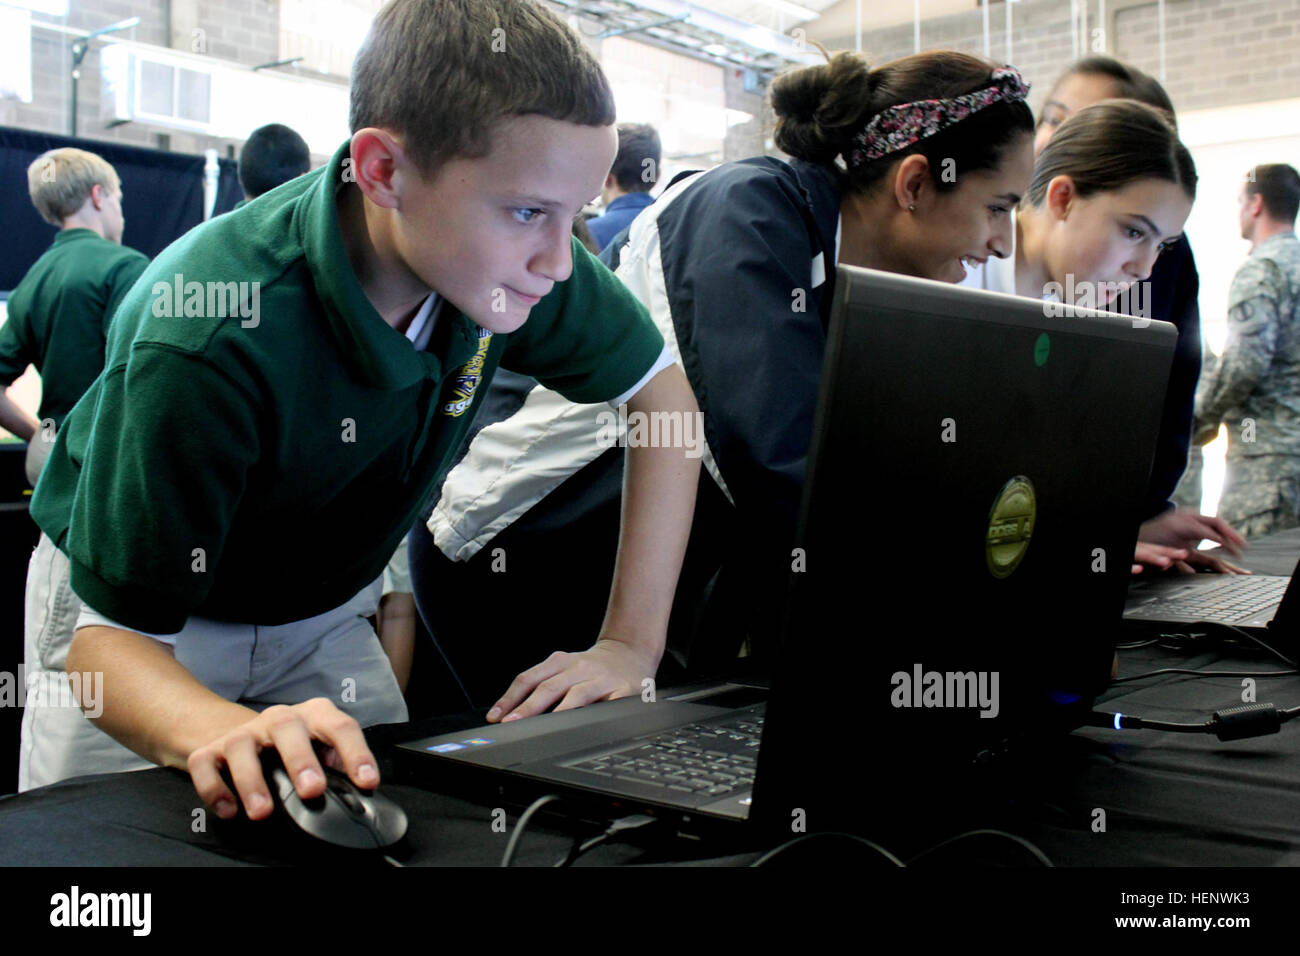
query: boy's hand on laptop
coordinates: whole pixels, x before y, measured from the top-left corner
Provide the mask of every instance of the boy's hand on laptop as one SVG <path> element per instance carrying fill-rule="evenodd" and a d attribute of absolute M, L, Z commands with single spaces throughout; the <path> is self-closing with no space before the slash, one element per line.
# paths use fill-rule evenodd
<path fill-rule="evenodd" d="M 345 772 L 361 788 L 372 789 L 380 782 L 376 763 L 358 723 L 325 698 L 316 698 L 293 706 L 275 705 L 190 754 L 187 766 L 197 793 L 223 820 L 237 816 L 236 796 L 222 778 L 220 770 L 227 767 L 249 819 L 257 820 L 271 815 L 273 804 L 260 762 L 261 751 L 268 748 L 277 750 L 299 796 L 306 798 L 318 797 L 325 791 L 326 781 L 312 744 L 315 739 L 330 745 L 323 759 L 331 768 Z"/>
<path fill-rule="evenodd" d="M 540 664 L 519 674 L 506 692 L 486 715 L 489 722 L 508 721 L 543 713 L 559 701 L 556 711 L 578 708 L 594 702 L 639 693 L 645 678 L 654 676 L 659 662 L 633 644 L 615 639 L 600 639 L 588 650 L 577 653 L 555 652 Z"/>
<path fill-rule="evenodd" d="M 1199 567 L 1218 573 L 1250 573 L 1218 557 L 1212 552 L 1198 551 L 1197 547 L 1203 538 L 1215 541 L 1232 556 L 1239 556 L 1246 542 L 1227 522 L 1219 518 L 1202 515 L 1188 509 L 1172 509 L 1142 524 L 1134 558 L 1133 573 L 1141 573 L 1145 566 L 1164 570 L 1175 569 L 1182 573 L 1195 573 Z"/>

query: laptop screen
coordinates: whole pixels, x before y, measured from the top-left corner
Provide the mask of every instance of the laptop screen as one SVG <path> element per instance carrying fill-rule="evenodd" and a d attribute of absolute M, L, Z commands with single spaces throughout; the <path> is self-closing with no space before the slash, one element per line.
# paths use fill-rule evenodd
<path fill-rule="evenodd" d="M 795 810 L 819 814 L 822 823 L 852 828 L 866 799 L 906 812 L 934 800 L 953 770 L 1000 741 L 1086 711 L 1108 677 L 1176 336 L 1172 325 L 1087 310 L 1056 316 L 1042 302 L 855 268 L 840 267 L 812 445 L 789 612 L 758 768 L 753 813 L 787 827 Z"/>

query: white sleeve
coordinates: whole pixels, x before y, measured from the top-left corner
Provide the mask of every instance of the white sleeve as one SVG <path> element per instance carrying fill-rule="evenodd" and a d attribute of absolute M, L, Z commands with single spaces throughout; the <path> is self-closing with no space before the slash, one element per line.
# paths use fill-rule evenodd
<path fill-rule="evenodd" d="M 383 573 L 382 596 L 391 593 L 413 593 L 409 567 L 407 538 L 404 537 L 390 560 Z"/>
<path fill-rule="evenodd" d="M 464 459 L 447 475 L 440 498 L 429 519 L 428 528 L 440 550 L 450 559 L 464 562 L 550 492 L 616 442 L 609 419 L 616 418 L 605 403 L 574 404 L 556 392 L 539 386 L 530 391 L 519 411 L 507 419 L 482 428 L 474 438 Z"/>
<path fill-rule="evenodd" d="M 677 360 L 666 343 L 658 358 L 650 368 L 634 386 L 617 397 L 610 400 L 609 404 L 616 408 L 624 404 L 635 395 L 652 379 L 664 369 L 674 364 Z"/>
<path fill-rule="evenodd" d="M 158 634 L 141 631 L 121 624 L 100 614 L 83 601 L 74 629 L 90 626 L 104 626 L 139 634 L 170 646 L 175 646 L 178 634 Z"/>

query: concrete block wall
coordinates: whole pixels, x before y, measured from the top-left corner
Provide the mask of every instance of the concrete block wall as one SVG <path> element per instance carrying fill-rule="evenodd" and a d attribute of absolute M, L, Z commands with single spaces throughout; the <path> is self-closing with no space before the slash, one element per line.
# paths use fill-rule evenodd
<path fill-rule="evenodd" d="M 1167 0 L 1165 7 L 1165 85 L 1178 111 L 1300 97 L 1300 51 L 1295 32 L 1300 21 L 1300 0 Z M 1029 103 L 1037 110 L 1059 73 L 1076 55 L 1072 42 L 1070 0 L 1027 0 L 1013 5 L 1011 60 L 1033 86 Z M 1098 0 L 1089 0 L 1086 43 L 1090 52 L 1105 52 L 1159 77 L 1157 3 L 1150 0 L 1108 0 L 1106 24 L 1100 23 Z M 921 49 L 950 48 L 983 55 L 983 14 L 973 3 L 971 11 L 921 22 Z M 910 23 L 863 34 L 863 50 L 875 64 L 914 52 L 913 27 Z M 990 58 L 1006 62 L 1005 5 L 990 3 Z M 850 34 L 825 44 L 831 49 L 853 49 L 856 38 Z M 1104 38 L 1093 33 L 1098 26 L 1106 29 Z"/>
<path fill-rule="evenodd" d="M 88 32 L 135 15 L 142 23 L 120 36 L 142 42 L 194 52 L 252 65 L 273 61 L 279 56 L 279 0 L 72 0 L 66 20 L 34 13 L 32 22 L 57 24 Z M 33 102 L 0 101 L 0 124 L 64 134 L 69 131 L 70 78 L 73 36 L 33 27 Z M 91 49 L 81 64 L 78 94 L 78 136 L 196 154 L 215 147 L 223 157 L 239 142 L 130 124 L 107 129 L 100 117 L 100 42 L 92 41 Z"/>
<path fill-rule="evenodd" d="M 1180 111 L 1300 96 L 1299 0 L 1167 0 L 1166 11 L 1165 84 Z M 140 41 L 194 51 L 251 65 L 276 60 L 279 55 L 279 0 L 72 0 L 66 26 L 88 31 L 135 14 L 142 18 L 133 36 Z M 1036 111 L 1063 67 L 1073 59 L 1069 0 L 1027 0 L 1014 4 L 1011 58 L 1034 87 L 1029 101 Z M 36 29 L 33 42 L 34 103 L 0 102 L 0 124 L 67 132 L 71 37 Z M 196 152 L 214 146 L 223 154 L 238 143 L 174 132 L 165 133 L 131 124 L 107 130 L 99 119 L 98 43 L 84 61 L 79 92 L 79 133 L 85 137 Z M 1109 0 L 1104 51 L 1158 75 L 1157 3 L 1144 0 Z M 762 118 L 727 131 L 723 153 L 728 160 L 763 152 L 774 124 L 761 95 L 743 91 L 743 78 L 734 70 L 725 70 L 727 105 Z M 947 47 L 983 54 L 982 14 L 972 1 L 971 11 L 922 22 L 921 48 Z M 874 64 L 913 52 L 913 29 L 911 23 L 865 33 L 862 46 Z M 990 56 L 1001 63 L 1007 60 L 1004 4 L 990 4 Z M 1098 41 L 1098 1 L 1088 0 L 1088 42 Z M 855 38 L 849 35 L 825 43 L 830 49 L 852 49 Z M 61 22 L 35 14 L 37 21 Z"/>

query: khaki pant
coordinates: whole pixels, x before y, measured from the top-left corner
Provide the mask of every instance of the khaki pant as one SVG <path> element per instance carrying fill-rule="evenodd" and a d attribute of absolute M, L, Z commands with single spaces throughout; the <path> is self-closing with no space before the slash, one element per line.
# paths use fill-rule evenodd
<path fill-rule="evenodd" d="M 192 617 L 175 637 L 175 658 L 212 692 L 259 711 L 275 704 L 295 704 L 314 697 L 326 697 L 364 726 L 407 720 L 407 709 L 388 660 L 367 618 L 377 607 L 381 582 L 377 581 L 337 608 L 315 617 L 279 626 L 256 626 Z M 103 707 L 103 675 L 68 675 L 63 671 L 76 626 L 111 623 L 83 605 L 70 588 L 68 560 L 43 533 L 29 563 L 25 615 L 25 678 L 28 691 L 23 717 L 18 791 L 88 774 L 145 769 L 154 765 L 98 729 L 75 702 L 72 684 L 79 684 L 88 711 Z"/>
<path fill-rule="evenodd" d="M 54 443 L 52 437 L 47 438 L 42 431 L 38 431 L 28 444 L 25 459 L 25 472 L 28 483 L 34 488 L 53 447 Z"/>

